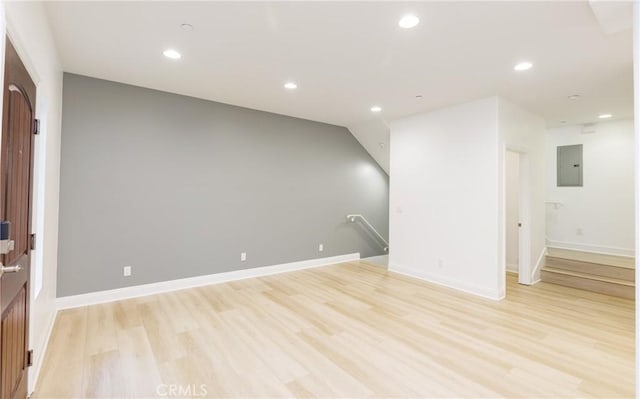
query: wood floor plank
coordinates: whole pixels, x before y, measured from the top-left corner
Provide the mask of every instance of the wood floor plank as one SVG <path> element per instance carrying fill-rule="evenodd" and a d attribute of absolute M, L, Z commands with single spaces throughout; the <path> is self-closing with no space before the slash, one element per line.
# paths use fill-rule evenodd
<path fill-rule="evenodd" d="M 82 397 L 85 359 L 91 355 L 86 353 L 87 325 L 87 307 L 61 311 L 57 316 L 48 347 L 36 392 L 36 398 L 71 398 Z"/>
<path fill-rule="evenodd" d="M 118 345 L 121 362 L 119 366 L 123 371 L 124 379 L 119 382 L 127 393 L 127 397 L 137 398 L 152 397 L 156 396 L 156 387 L 162 383 L 159 370 L 160 361 L 155 358 L 148 338 L 147 332 L 143 326 L 137 326 L 125 329 L 118 329 L 117 333 Z M 86 393 L 80 397 L 90 398 L 91 396 Z M 93 378 L 88 375 L 88 379 Z"/>
<path fill-rule="evenodd" d="M 449 397 L 453 398 L 534 397 L 562 398 L 579 397 L 631 398 L 635 396 L 634 301 L 543 283 L 532 286 L 519 285 L 515 276 L 507 276 L 507 295 L 504 301 L 492 301 L 396 274 L 363 262 L 348 263 L 179 291 L 75 309 L 59 313 L 36 392 L 36 398 L 98 398 L 209 397 L 214 398 L 337 397 Z"/>

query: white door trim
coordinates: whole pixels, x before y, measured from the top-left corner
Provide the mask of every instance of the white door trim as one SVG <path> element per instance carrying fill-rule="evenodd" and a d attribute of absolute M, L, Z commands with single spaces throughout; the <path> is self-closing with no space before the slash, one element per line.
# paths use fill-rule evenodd
<path fill-rule="evenodd" d="M 519 220 L 522 225 L 519 230 L 518 247 L 518 283 L 529 285 L 533 283 L 531 276 L 532 272 L 531 255 L 531 220 L 530 183 L 531 175 L 529 153 L 528 149 L 524 147 L 504 144 L 502 148 L 501 161 L 501 180 L 500 212 L 501 218 L 499 227 L 502 234 L 500 235 L 501 261 L 501 283 L 502 293 L 506 290 L 506 198 L 507 187 L 506 176 L 506 155 L 507 151 L 514 152 L 519 155 Z"/>

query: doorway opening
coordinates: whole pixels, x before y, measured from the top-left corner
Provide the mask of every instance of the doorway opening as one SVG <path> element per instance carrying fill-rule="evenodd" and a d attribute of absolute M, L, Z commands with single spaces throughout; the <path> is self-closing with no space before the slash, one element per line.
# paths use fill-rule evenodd
<path fill-rule="evenodd" d="M 529 156 L 526 150 L 505 147 L 504 158 L 504 174 L 503 187 L 504 212 L 503 216 L 504 224 L 504 248 L 503 255 L 505 294 L 510 282 L 528 285 L 532 283 L 530 211 L 530 189 Z"/>
<path fill-rule="evenodd" d="M 505 229 L 505 238 L 506 242 L 505 246 L 506 252 L 505 268 L 507 274 L 518 275 L 519 271 L 519 252 L 520 246 L 519 241 L 522 224 L 520 218 L 520 155 L 516 152 L 507 150 L 505 156 L 505 218 L 506 222 Z"/>

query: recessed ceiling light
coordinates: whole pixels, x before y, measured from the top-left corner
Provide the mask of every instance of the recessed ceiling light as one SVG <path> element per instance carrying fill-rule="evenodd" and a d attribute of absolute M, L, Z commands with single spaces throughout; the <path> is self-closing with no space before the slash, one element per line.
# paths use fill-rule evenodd
<path fill-rule="evenodd" d="M 378 113 L 382 111 L 382 108 L 379 106 L 372 106 L 370 109 L 371 112 Z"/>
<path fill-rule="evenodd" d="M 581 95 L 576 94 L 568 96 L 568 99 L 574 101 L 572 100 L 577 100 L 581 97 L 579 96 Z"/>
<path fill-rule="evenodd" d="M 612 117 L 612 114 L 602 114 L 598 116 L 600 117 L 598 118 L 603 119 L 607 119 Z"/>
<path fill-rule="evenodd" d="M 385 147 L 385 143 L 383 142 L 379 142 L 378 144 L 381 149 L 384 149 Z"/>
<path fill-rule="evenodd" d="M 412 28 L 418 25 L 420 21 L 418 17 L 414 15 L 410 14 L 408 14 L 404 16 L 399 20 L 398 25 L 402 28 L 407 29 Z"/>
<path fill-rule="evenodd" d="M 284 84 L 284 87 L 289 90 L 292 90 L 297 89 L 297 84 L 294 82 L 288 82 Z"/>
<path fill-rule="evenodd" d="M 514 66 L 514 70 L 519 71 L 523 71 L 531 69 L 533 65 L 531 62 L 524 61 L 519 63 Z"/>
<path fill-rule="evenodd" d="M 181 28 L 186 31 L 192 31 L 194 28 L 194 26 L 188 23 L 184 23 L 180 25 Z"/>
<path fill-rule="evenodd" d="M 172 49 L 168 49 L 163 52 L 163 55 L 168 58 L 176 60 L 181 58 L 181 54 L 177 51 Z"/>

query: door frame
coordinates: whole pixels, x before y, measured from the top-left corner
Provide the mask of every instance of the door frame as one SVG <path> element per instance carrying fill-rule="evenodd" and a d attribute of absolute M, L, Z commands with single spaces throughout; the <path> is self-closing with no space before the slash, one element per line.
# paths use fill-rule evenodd
<path fill-rule="evenodd" d="M 36 108 L 38 87 L 31 71 L 25 63 L 7 28 L 2 39 L 2 54 L 0 71 L 2 72 L 0 82 L 3 88 L 3 93 L 0 99 L 3 121 L 3 126 L 0 133 L 0 140 L 2 144 L 2 151 L 0 151 L 0 162 L 6 162 L 2 157 L 5 146 L 9 144 L 8 139 L 4 134 L 6 130 L 4 118 L 9 109 L 5 103 L 8 85 L 6 79 L 8 75 L 6 68 L 7 64 L 11 63 L 15 66 L 19 66 L 17 74 L 18 79 L 28 80 L 29 84 L 24 87 L 17 86 L 15 91 L 19 91 L 27 100 L 31 109 L 31 115 L 32 119 L 29 130 L 30 152 L 30 162 L 27 172 L 28 176 L 27 217 L 26 229 L 29 237 L 33 232 L 33 217 L 35 197 L 35 182 L 34 178 L 36 149 L 35 145 L 34 122 L 36 118 Z M 31 306 L 33 298 L 32 286 L 33 272 L 32 264 L 33 254 L 31 239 L 27 238 L 27 252 L 18 259 L 22 263 L 26 260 L 25 266 L 26 271 L 25 302 L 26 311 L 25 315 L 25 357 L 31 349 L 32 327 L 32 317 Z M 35 382 L 31 377 L 31 363 L 27 364 L 28 360 L 24 357 L 25 371 L 21 386 L 26 390 L 26 394 L 30 395 Z M 11 46 L 14 57 L 7 58 L 7 46 Z M 1 184 L 6 184 L 4 175 Z"/>
<path fill-rule="evenodd" d="M 34 137 L 33 148 L 33 163 L 31 211 L 31 231 L 37 235 L 36 248 L 31 251 L 31 285 L 29 295 L 30 306 L 29 325 L 29 345 L 34 351 L 32 367 L 28 368 L 28 392 L 33 393 L 38 379 L 49 339 L 51 335 L 57 314 L 55 306 L 55 295 L 51 298 L 50 268 L 44 263 L 45 251 L 45 210 L 46 204 L 45 185 L 47 170 L 46 164 L 49 157 L 47 153 L 47 117 L 51 110 L 49 106 L 50 97 L 47 93 L 54 89 L 47 86 L 48 80 L 42 77 L 42 70 L 32 56 L 28 41 L 23 38 L 21 32 L 5 17 L 1 3 L 0 6 L 0 55 L 0 87 L 4 87 L 4 57 L 6 41 L 11 41 L 23 64 L 36 87 L 36 97 L 34 101 L 37 105 L 34 111 L 36 117 L 42 122 L 40 134 Z M 36 267 L 40 267 L 42 271 L 42 295 L 36 295 L 35 280 Z M 0 107 L 4 107 L 2 95 L 0 96 Z M 55 286 L 55 268 L 53 272 Z M 56 117 L 53 111 L 52 118 Z"/>
<path fill-rule="evenodd" d="M 501 284 L 502 292 L 506 293 L 506 195 L 507 191 L 506 172 L 506 155 L 507 151 L 517 153 L 519 157 L 519 197 L 518 201 L 519 213 L 519 220 L 522 225 L 519 230 L 518 247 L 518 280 L 519 284 L 532 285 L 531 238 L 531 174 L 530 157 L 528 148 L 516 145 L 503 144 L 501 154 L 501 161 L 502 169 L 500 189 L 501 190 L 500 219 L 500 224 L 499 229 L 502 233 L 499 245 L 501 249 L 500 257 L 501 269 Z"/>

